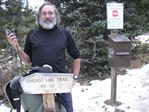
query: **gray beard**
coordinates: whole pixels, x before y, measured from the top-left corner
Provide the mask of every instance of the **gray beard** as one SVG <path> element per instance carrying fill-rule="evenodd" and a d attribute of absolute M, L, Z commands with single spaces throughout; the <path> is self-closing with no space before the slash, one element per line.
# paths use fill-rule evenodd
<path fill-rule="evenodd" d="M 43 20 L 39 19 L 39 23 L 43 29 L 47 29 L 48 30 L 53 29 L 56 24 L 56 19 L 55 19 L 51 21 L 50 20 L 45 22 Z"/>

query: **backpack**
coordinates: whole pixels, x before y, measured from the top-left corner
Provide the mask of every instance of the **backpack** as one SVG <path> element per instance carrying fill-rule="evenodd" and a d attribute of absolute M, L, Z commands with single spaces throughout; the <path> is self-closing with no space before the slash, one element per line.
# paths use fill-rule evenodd
<path fill-rule="evenodd" d="M 7 83 L 6 84 L 4 90 L 7 98 L 10 104 L 13 109 L 16 109 L 16 112 L 20 112 L 20 104 L 21 106 L 20 96 L 22 92 L 22 90 L 19 80 L 20 78 L 30 75 L 34 73 L 52 73 L 52 67 L 46 66 L 45 65 L 42 67 L 32 67 L 32 69 L 28 72 L 30 73 L 27 73 L 22 76 L 17 76 L 15 77 Z"/>

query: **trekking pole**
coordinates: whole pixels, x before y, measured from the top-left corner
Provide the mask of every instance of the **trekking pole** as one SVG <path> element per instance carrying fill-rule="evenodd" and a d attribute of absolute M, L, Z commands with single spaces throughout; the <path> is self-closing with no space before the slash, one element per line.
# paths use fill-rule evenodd
<path fill-rule="evenodd" d="M 17 42 L 16 43 L 16 49 L 17 47 L 16 51 L 17 49 L 16 53 L 18 56 L 21 67 L 21 69 L 22 73 L 26 74 L 26 73 L 23 68 L 23 62 L 19 53 L 19 46 Z"/>
<path fill-rule="evenodd" d="M 21 66 L 22 69 L 20 70 L 24 73 L 26 73 L 23 69 L 23 65 L 21 57 L 19 54 L 19 46 L 17 41 L 16 43 L 16 53 L 19 58 Z M 15 36 L 13 32 L 11 30 L 7 29 L 5 30 L 6 36 L 12 33 L 13 33 L 14 37 Z"/>

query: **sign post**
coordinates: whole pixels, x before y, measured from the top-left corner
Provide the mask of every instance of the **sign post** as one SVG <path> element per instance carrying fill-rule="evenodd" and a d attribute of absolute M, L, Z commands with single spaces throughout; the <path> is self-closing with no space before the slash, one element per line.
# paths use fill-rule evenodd
<path fill-rule="evenodd" d="M 55 106 L 55 101 L 54 94 L 44 94 L 42 95 L 43 97 L 43 102 L 44 108 L 44 112 L 56 112 L 55 109 L 56 111 Z"/>
<path fill-rule="evenodd" d="M 117 34 L 119 29 L 123 29 L 123 3 L 110 2 L 112 3 L 107 3 L 107 29 L 110 29 L 111 31 L 111 36 L 115 35 L 116 36 Z M 118 67 L 111 67 L 111 99 L 104 102 L 107 104 L 114 105 L 118 105 L 121 103 L 117 102 L 116 101 L 116 96 L 117 80 L 117 73 Z"/>

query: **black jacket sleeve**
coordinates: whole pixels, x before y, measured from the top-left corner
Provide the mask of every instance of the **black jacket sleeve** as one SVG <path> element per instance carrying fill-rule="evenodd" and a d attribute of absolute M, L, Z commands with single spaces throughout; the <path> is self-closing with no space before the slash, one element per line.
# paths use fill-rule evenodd
<path fill-rule="evenodd" d="M 80 58 L 80 52 L 77 46 L 74 38 L 73 37 L 68 31 L 64 30 L 64 31 L 66 38 L 66 43 L 67 51 L 70 56 L 75 59 Z"/>
<path fill-rule="evenodd" d="M 32 62 L 32 51 L 30 39 L 33 35 L 35 31 L 36 30 L 32 30 L 28 32 L 26 39 L 24 49 L 24 51 L 30 58 Z"/>

